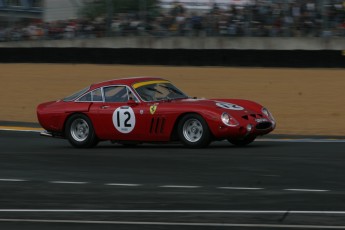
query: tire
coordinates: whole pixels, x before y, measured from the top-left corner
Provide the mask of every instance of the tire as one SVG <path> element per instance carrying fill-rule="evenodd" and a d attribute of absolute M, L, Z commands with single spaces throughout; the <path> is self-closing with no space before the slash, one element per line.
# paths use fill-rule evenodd
<path fill-rule="evenodd" d="M 257 137 L 246 137 L 242 139 L 228 139 L 228 141 L 232 144 L 236 146 L 242 147 L 247 145 L 253 142 L 256 138 Z"/>
<path fill-rule="evenodd" d="M 94 131 L 94 129 L 91 121 L 86 115 L 82 114 L 77 114 L 70 116 L 67 121 L 65 127 L 65 135 L 72 146 L 76 147 L 77 148 L 91 148 L 97 145 L 98 143 L 98 139 Z"/>
<path fill-rule="evenodd" d="M 185 146 L 193 148 L 199 148 L 208 146 L 211 140 L 211 136 L 209 128 L 206 122 L 203 118 L 203 117 L 197 114 L 187 114 L 179 121 L 178 126 L 178 136 L 180 140 Z"/>

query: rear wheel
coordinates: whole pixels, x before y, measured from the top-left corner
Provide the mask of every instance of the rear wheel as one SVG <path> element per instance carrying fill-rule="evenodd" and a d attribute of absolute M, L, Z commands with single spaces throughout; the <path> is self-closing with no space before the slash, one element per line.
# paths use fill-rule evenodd
<path fill-rule="evenodd" d="M 206 122 L 200 115 L 196 114 L 186 114 L 180 121 L 178 125 L 178 134 L 179 138 L 183 143 L 185 146 L 197 148 L 202 147 L 209 145 L 211 139 L 211 135 L 208 126 Z"/>
<path fill-rule="evenodd" d="M 96 146 L 98 142 L 98 138 L 97 138 L 91 121 L 86 115 L 82 114 L 77 114 L 73 115 L 67 120 L 65 128 L 65 135 L 69 141 L 72 146 L 79 148 L 90 148 Z"/>
<path fill-rule="evenodd" d="M 244 137 L 246 138 L 238 139 L 228 139 L 229 142 L 234 145 L 239 146 L 245 146 L 253 142 L 256 138 L 257 137 Z"/>

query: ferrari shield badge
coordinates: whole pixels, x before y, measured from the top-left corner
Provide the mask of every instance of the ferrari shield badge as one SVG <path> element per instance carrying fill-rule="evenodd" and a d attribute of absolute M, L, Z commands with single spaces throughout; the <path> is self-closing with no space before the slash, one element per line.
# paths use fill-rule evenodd
<path fill-rule="evenodd" d="M 150 112 L 152 115 L 156 112 L 157 106 L 157 104 L 150 106 Z"/>

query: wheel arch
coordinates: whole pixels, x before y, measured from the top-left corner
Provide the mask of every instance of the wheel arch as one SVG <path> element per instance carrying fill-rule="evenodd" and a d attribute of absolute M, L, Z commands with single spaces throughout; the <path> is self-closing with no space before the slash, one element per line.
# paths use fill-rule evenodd
<path fill-rule="evenodd" d="M 63 126 L 63 133 L 65 138 L 69 141 L 72 146 L 79 148 L 91 148 L 97 145 L 100 140 L 96 134 L 92 120 L 88 114 L 83 112 L 72 112 L 66 116 Z M 74 136 L 68 128 L 69 127 L 74 123 L 76 119 L 81 119 L 84 121 L 83 122 L 87 123 L 87 128 L 88 132 L 86 135 L 85 139 L 79 139 Z"/>
<path fill-rule="evenodd" d="M 192 111 L 187 111 L 189 112 L 184 112 L 178 115 L 178 116 L 174 123 L 172 131 L 170 135 L 170 140 L 173 141 L 177 141 L 179 140 L 178 133 L 178 125 L 181 119 L 185 116 L 191 114 L 195 114 L 201 116 L 205 121 L 210 131 L 210 133 L 213 139 L 213 134 L 211 129 L 210 128 L 210 124 L 209 126 L 208 120 L 203 113 Z"/>
<path fill-rule="evenodd" d="M 66 116 L 64 121 L 63 124 L 62 129 L 62 133 L 65 134 L 67 121 L 73 116 L 76 115 L 81 114 L 79 115 L 84 115 L 86 116 L 92 121 L 90 117 L 86 114 L 82 112 L 73 112 L 71 113 L 70 113 Z"/>

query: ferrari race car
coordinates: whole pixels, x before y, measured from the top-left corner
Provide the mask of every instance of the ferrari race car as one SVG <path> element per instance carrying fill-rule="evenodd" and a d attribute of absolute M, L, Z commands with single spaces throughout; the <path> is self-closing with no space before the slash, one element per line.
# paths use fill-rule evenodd
<path fill-rule="evenodd" d="M 232 144 L 242 146 L 253 142 L 257 136 L 264 135 L 274 130 L 276 123 L 268 109 L 252 101 L 237 99 L 215 99 L 209 100 L 189 97 L 170 82 L 160 78 L 142 77 L 112 80 L 92 85 L 70 96 L 60 100 L 40 104 L 37 108 L 37 114 L 39 122 L 45 131 L 40 134 L 44 136 L 66 138 L 72 146 L 85 148 L 95 146 L 98 142 L 109 140 L 114 143 L 120 143 L 126 145 L 134 145 L 146 142 L 181 142 L 188 147 L 205 147 L 212 141 L 227 140 Z"/>

